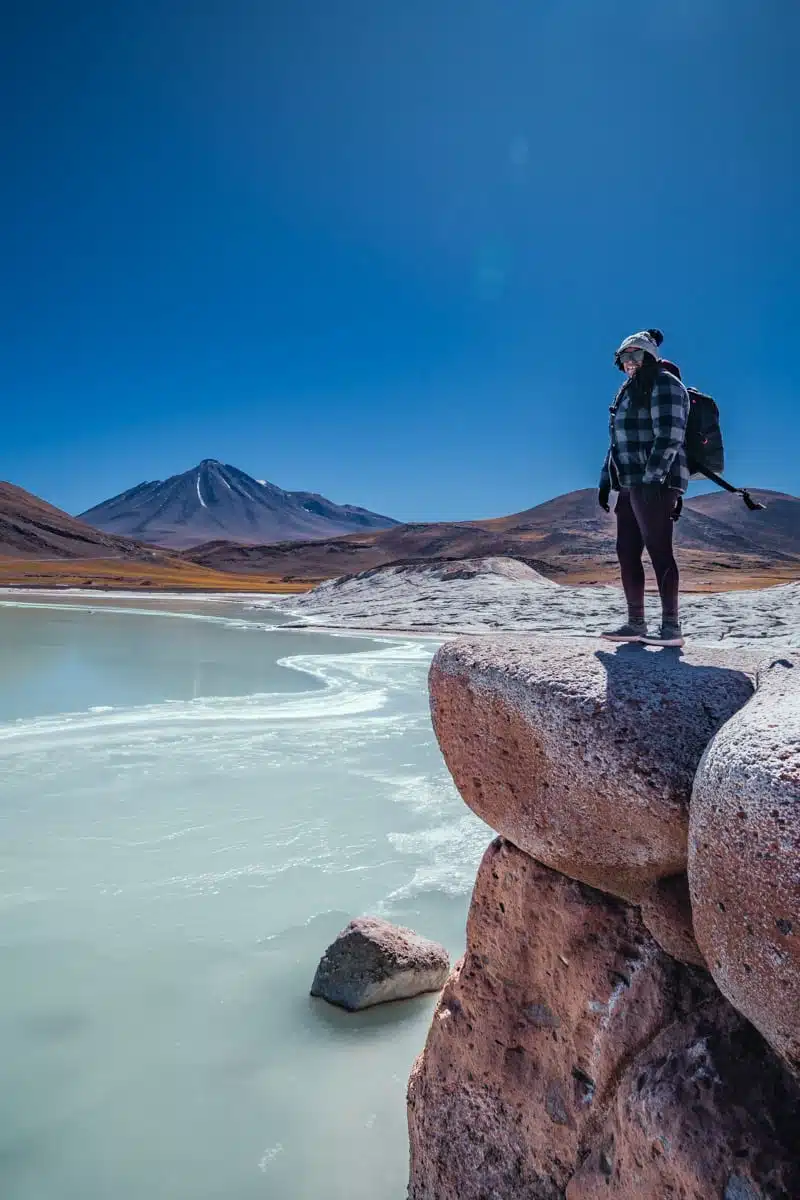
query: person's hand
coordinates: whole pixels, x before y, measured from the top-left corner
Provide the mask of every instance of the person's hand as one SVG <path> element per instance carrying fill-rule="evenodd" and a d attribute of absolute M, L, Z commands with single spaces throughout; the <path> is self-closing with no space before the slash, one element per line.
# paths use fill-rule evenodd
<path fill-rule="evenodd" d="M 598 495 L 598 504 L 606 513 L 610 512 L 609 497 L 610 499 L 610 487 L 604 484 L 599 488 Z"/>
<path fill-rule="evenodd" d="M 677 522 L 680 518 L 683 506 L 683 499 L 680 495 L 676 501 L 675 507 L 670 517 L 671 521 Z"/>

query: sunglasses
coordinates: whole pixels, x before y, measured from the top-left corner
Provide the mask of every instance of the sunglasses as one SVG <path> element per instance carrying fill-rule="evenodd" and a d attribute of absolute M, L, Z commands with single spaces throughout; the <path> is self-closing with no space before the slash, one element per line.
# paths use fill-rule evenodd
<path fill-rule="evenodd" d="M 633 348 L 620 351 L 615 355 L 615 362 L 618 367 L 622 367 L 626 363 L 632 363 L 636 365 L 641 365 L 644 359 L 644 351 L 637 348 Z"/>

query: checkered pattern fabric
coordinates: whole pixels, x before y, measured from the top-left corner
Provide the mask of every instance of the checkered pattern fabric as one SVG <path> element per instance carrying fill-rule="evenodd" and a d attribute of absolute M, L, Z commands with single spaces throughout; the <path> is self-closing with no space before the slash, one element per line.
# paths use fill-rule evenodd
<path fill-rule="evenodd" d="M 638 403 L 631 393 L 631 381 L 627 381 L 620 390 L 611 409 L 610 430 L 611 444 L 602 470 L 600 486 L 609 486 L 616 490 L 644 484 L 659 484 L 685 491 L 690 479 L 684 443 L 690 404 L 686 390 L 680 381 L 665 370 L 660 370 L 656 377 L 649 407 Z"/>

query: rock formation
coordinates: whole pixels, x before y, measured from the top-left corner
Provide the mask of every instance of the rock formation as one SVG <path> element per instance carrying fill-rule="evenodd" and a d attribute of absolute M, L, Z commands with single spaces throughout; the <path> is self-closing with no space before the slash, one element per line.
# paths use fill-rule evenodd
<path fill-rule="evenodd" d="M 642 919 L 646 927 L 661 947 L 678 960 L 691 965 L 706 967 L 705 960 L 696 942 L 687 874 L 683 873 L 656 881 L 641 892 L 638 898 Z"/>
<path fill-rule="evenodd" d="M 430 669 L 432 713 L 443 754 L 467 803 L 502 834 L 489 848 L 479 870 L 468 921 L 466 954 L 445 984 L 424 1051 L 409 1080 L 410 1200 L 662 1200 L 748 1200 L 800 1196 L 800 1081 L 794 1071 L 798 1032 L 798 817 L 798 739 L 800 710 L 800 665 L 767 665 L 744 653 L 615 650 L 589 640 L 549 642 L 503 638 L 490 643 L 465 640 L 443 646 Z"/>
<path fill-rule="evenodd" d="M 510 1197 L 560 1196 L 573 1173 L 579 1150 L 628 1062 L 662 1030 L 711 996 L 713 989 L 704 972 L 688 972 L 663 952 L 648 935 L 634 908 L 545 867 L 500 837 L 488 849 L 480 868 L 468 922 L 466 954 L 446 985 L 434 1018 L 426 1050 L 413 1075 L 408 1096 L 413 1149 L 411 1196 L 418 1200 L 472 1200 L 484 1195 Z"/>
<path fill-rule="evenodd" d="M 700 948 L 721 991 L 760 1031 L 800 1074 L 800 664 L 780 659 L 760 672 L 758 694 L 731 720 L 710 745 L 697 776 L 692 804 L 689 875 L 695 926 Z"/>
<path fill-rule="evenodd" d="M 631 1064 L 620 1079 L 608 1116 L 593 1145 L 566 1189 L 566 1200 L 594 1200 L 675 1197 L 734 1200 L 759 1200 L 763 1197 L 795 1197 L 800 1195 L 800 1161 L 798 1157 L 799 1090 L 796 1084 L 769 1052 L 755 1030 L 720 997 L 703 1005 L 662 1031 Z"/>
<path fill-rule="evenodd" d="M 754 693 L 758 658 L 746 652 L 690 651 L 681 657 L 635 646 L 618 649 L 584 639 L 523 639 L 511 636 L 490 641 L 463 639 L 447 643 L 435 657 L 430 677 L 434 728 L 448 766 L 467 804 L 487 823 L 533 857 L 571 877 L 629 899 L 636 899 L 651 882 L 686 871 L 689 805 L 695 772 L 709 739 Z"/>
<path fill-rule="evenodd" d="M 450 964 L 448 952 L 443 947 L 419 935 L 413 931 L 376 918 L 365 917 L 354 920 L 341 932 L 320 961 L 310 993 L 349 1011 L 355 1011 L 382 1003 L 409 998 L 427 992 L 438 991 L 446 980 Z"/>

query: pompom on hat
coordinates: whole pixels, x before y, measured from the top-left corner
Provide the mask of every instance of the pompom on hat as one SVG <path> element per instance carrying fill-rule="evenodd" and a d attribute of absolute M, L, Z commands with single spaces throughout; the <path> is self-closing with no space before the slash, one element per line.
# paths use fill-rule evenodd
<path fill-rule="evenodd" d="M 615 353 L 615 364 L 620 367 L 620 354 L 625 350 L 639 349 L 649 354 L 655 359 L 659 359 L 659 348 L 663 340 L 663 333 L 657 329 L 649 329 L 632 334 L 623 341 Z"/>

